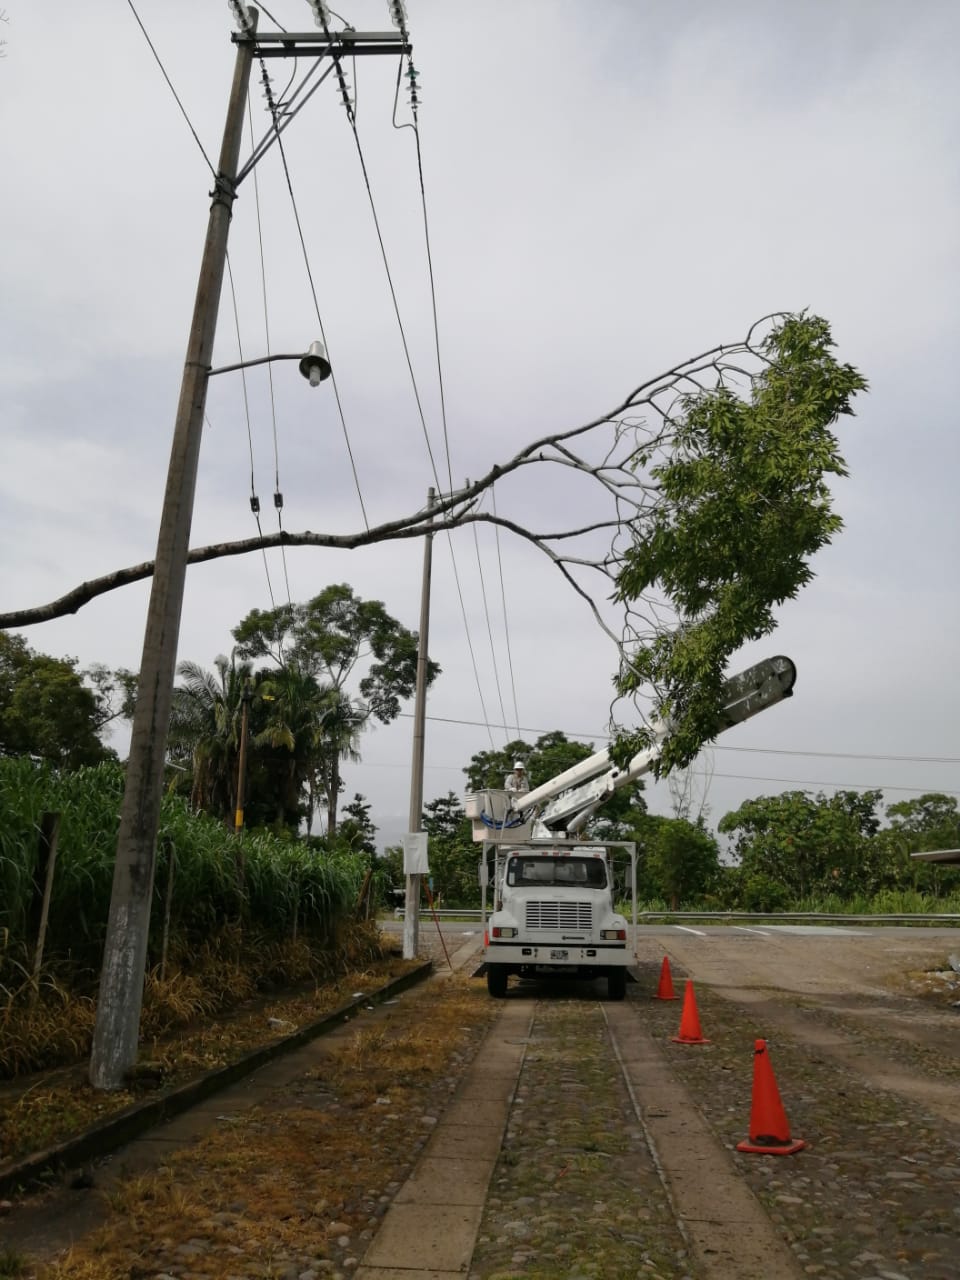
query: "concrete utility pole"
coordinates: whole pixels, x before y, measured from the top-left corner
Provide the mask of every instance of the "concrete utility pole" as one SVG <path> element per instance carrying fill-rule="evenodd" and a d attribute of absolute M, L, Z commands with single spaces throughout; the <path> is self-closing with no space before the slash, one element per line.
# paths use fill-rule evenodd
<path fill-rule="evenodd" d="M 433 533 L 425 534 L 416 680 L 409 822 L 408 830 L 412 833 L 422 831 L 423 779 L 425 744 L 425 716 L 428 675 L 428 649 Z M 421 875 L 415 874 L 406 876 L 406 885 L 403 942 L 403 958 L 414 959 L 418 952 Z M 435 505 L 435 490 L 431 487 L 428 492 L 427 507 L 430 511 Z"/>
<path fill-rule="evenodd" d="M 90 1082 L 99 1089 L 121 1088 L 124 1074 L 136 1061 L 163 775 L 204 411 L 223 277 L 254 43 L 252 39 L 239 42 L 184 368 L 161 519 L 132 730 L 90 1068 Z M 258 11 L 248 9 L 252 31 L 256 30 Z"/>
<path fill-rule="evenodd" d="M 183 374 L 157 546 L 128 760 L 90 1066 L 90 1083 L 105 1090 L 123 1087 L 125 1073 L 136 1062 L 165 757 L 207 385 L 212 372 L 211 365 L 232 208 L 239 184 L 313 94 L 323 77 L 307 92 L 296 91 L 300 99 L 256 146 L 253 155 L 237 173 L 252 58 L 315 58 L 375 54 L 395 56 L 412 52 L 405 33 L 315 32 L 257 34 L 258 10 L 247 6 L 244 32 L 233 34 L 237 54 Z M 315 385 L 330 373 L 320 345 L 301 359 L 301 372 Z"/>

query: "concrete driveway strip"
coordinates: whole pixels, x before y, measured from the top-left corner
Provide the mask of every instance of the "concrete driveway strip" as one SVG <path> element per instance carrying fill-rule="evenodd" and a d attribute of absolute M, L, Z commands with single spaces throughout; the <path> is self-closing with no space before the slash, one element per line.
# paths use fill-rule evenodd
<path fill-rule="evenodd" d="M 731 1157 L 721 1146 L 683 1085 L 672 1076 L 665 1056 L 640 1021 L 636 1010 L 627 1005 L 607 1004 L 604 1011 L 614 1048 L 629 1086 L 634 1104 L 679 1224 L 708 1280 L 771 1280 L 800 1280 L 803 1274 L 787 1244 L 780 1237 L 762 1207 L 733 1166 Z"/>
<path fill-rule="evenodd" d="M 444 1113 L 414 1170 L 396 1196 L 355 1274 L 357 1280 L 453 1280 L 467 1272 L 479 1229 L 489 1183 L 498 1158 L 509 1113 L 521 1069 L 532 1018 L 530 1005 L 507 1002 L 463 1079 L 453 1101 Z"/>

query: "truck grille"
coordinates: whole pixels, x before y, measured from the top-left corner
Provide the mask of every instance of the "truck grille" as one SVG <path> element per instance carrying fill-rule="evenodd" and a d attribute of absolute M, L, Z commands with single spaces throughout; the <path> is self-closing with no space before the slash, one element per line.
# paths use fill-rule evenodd
<path fill-rule="evenodd" d="M 528 930 L 545 929 L 555 930 L 588 931 L 592 929 L 592 902 L 545 902 L 527 901 L 526 906 L 526 926 Z"/>

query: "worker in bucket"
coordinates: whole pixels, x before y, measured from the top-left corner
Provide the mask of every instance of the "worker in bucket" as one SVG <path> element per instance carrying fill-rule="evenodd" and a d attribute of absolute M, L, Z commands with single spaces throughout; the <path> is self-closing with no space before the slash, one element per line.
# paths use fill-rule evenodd
<path fill-rule="evenodd" d="M 505 779 L 505 789 L 510 792 L 517 793 L 524 793 L 530 791 L 530 785 L 526 773 L 525 767 L 521 760 L 515 761 L 513 772 L 507 775 Z"/>

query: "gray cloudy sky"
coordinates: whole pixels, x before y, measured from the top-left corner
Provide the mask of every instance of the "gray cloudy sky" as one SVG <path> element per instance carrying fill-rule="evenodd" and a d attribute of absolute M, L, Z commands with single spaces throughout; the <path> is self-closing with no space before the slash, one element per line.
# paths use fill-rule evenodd
<path fill-rule="evenodd" d="M 617 2 L 406 0 L 422 92 L 421 127 L 454 480 L 476 475 L 534 437 L 609 410 L 638 382 L 717 342 L 736 339 L 767 312 L 808 307 L 831 320 L 841 357 L 860 366 L 872 386 L 840 433 L 851 474 L 835 491 L 847 529 L 815 562 L 816 582 L 782 611 L 779 632 L 743 654 L 743 664 L 782 651 L 798 664 L 797 697 L 723 737 L 701 766 L 713 772 L 706 799 L 713 821 L 748 797 L 793 787 L 884 786 L 890 803 L 929 788 L 960 793 L 957 576 L 958 118 L 956 67 L 960 9 L 950 0 L 909 4 L 870 0 Z M 0 599 L 5 609 L 43 603 L 88 578 L 152 557 L 211 178 L 126 2 L 52 6 L 9 0 L 0 81 L 2 434 Z M 330 81 L 284 134 L 290 170 L 370 523 L 422 505 L 431 476 L 351 134 Z M 528 736 L 554 728 L 602 743 L 616 656 L 588 613 L 535 551 L 500 536 L 518 720 Z M 490 730 L 483 721 L 446 539 L 436 540 L 431 653 L 444 667 L 428 706 L 426 799 L 461 789 L 469 756 L 504 739 L 472 532 L 453 537 Z M 396 62 L 369 58 L 356 65 L 358 123 L 435 449 L 441 435 L 413 134 L 390 127 Z M 348 532 L 363 524 L 330 384 L 310 392 L 290 365 L 276 365 L 278 460 L 286 529 Z M 137 8 L 208 154 L 216 158 L 233 63 L 227 3 L 138 0 Z M 192 544 L 251 536 L 250 463 L 241 379 L 229 374 L 211 385 Z M 256 169 L 272 350 L 299 350 L 319 334 L 285 182 L 275 149 Z M 342 580 L 416 627 L 422 546 L 408 542 L 347 553 L 305 549 L 287 552 L 291 596 L 299 600 Z M 251 555 L 189 570 L 179 654 L 207 664 L 230 647 L 230 630 L 251 607 L 270 604 L 263 561 Z M 23 631 L 36 649 L 114 665 L 138 666 L 148 584 L 106 595 L 72 617 Z M 364 792 L 386 837 L 406 826 L 411 720 L 365 735 L 362 764 L 346 769 L 347 793 Z M 266 352 L 255 191 L 247 182 L 236 207 L 230 243 L 245 358 Z M 274 433 L 263 371 L 248 378 L 256 489 L 273 530 Z M 478 539 L 507 717 L 514 723 L 494 536 Z M 549 523 L 569 514 L 568 498 L 543 479 L 511 500 Z M 386 0 L 341 0 L 339 12 L 362 31 L 388 28 Z M 237 361 L 237 328 L 225 294 L 215 364 Z M 312 26 L 307 0 L 274 0 L 270 12 L 290 30 Z M 267 560 L 276 598 L 286 598 L 282 561 L 275 552 Z M 258 133 L 268 121 L 255 80 L 252 100 Z M 666 784 L 656 785 L 651 807 L 670 810 Z M 281 90 L 290 65 L 272 64 Z M 941 764 L 882 757 L 940 757 Z"/>

